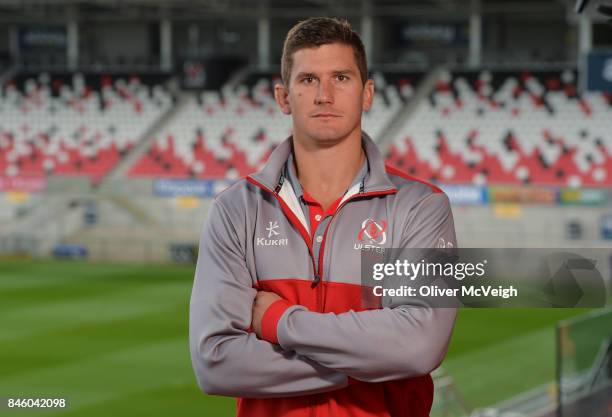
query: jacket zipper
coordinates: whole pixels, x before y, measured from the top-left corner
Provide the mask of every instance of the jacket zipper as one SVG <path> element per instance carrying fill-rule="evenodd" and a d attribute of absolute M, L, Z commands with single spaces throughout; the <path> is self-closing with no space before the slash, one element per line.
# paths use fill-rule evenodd
<path fill-rule="evenodd" d="M 327 225 L 327 226 L 324 232 L 319 255 L 318 270 L 316 278 L 311 287 L 317 287 L 317 312 L 323 312 L 324 308 L 323 292 L 322 285 L 318 285 L 319 282 L 323 280 L 324 252 L 328 232 L 333 221 L 339 211 L 349 202 L 355 199 L 372 196 L 379 196 L 397 193 L 395 189 L 373 192 L 365 192 L 361 191 L 350 197 L 338 206 Z"/>

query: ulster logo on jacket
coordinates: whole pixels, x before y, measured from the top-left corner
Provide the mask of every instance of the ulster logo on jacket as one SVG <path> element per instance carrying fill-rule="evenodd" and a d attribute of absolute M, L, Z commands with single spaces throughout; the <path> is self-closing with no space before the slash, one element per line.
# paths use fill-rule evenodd
<path fill-rule="evenodd" d="M 387 239 L 387 220 L 381 220 L 377 221 L 373 219 L 369 218 L 362 222 L 360 231 L 357 235 L 357 241 L 354 246 L 354 249 L 361 250 L 369 250 L 374 249 L 378 251 L 381 251 Z"/>

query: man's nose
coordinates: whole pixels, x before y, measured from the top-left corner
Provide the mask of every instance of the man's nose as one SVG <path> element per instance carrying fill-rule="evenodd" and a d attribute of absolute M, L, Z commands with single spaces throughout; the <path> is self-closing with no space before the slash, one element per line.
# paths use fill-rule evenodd
<path fill-rule="evenodd" d="M 316 104 L 333 103 L 333 86 L 330 80 L 321 80 L 318 87 L 317 92 L 315 99 Z"/>

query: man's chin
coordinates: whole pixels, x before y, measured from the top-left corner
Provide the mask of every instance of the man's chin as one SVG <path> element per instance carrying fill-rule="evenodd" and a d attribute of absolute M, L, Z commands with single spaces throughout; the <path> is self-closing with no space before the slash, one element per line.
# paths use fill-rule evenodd
<path fill-rule="evenodd" d="M 321 146 L 332 146 L 346 139 L 349 135 L 350 131 L 345 132 L 334 129 L 319 129 L 317 131 L 311 132 L 307 136 L 316 143 Z"/>

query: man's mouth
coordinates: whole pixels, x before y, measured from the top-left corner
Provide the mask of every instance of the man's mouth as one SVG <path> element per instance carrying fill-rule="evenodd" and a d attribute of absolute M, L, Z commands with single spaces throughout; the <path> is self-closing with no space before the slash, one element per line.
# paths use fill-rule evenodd
<path fill-rule="evenodd" d="M 331 118 L 342 117 L 339 115 L 334 113 L 322 112 L 321 113 L 317 113 L 311 116 L 311 117 L 316 118 Z"/>

